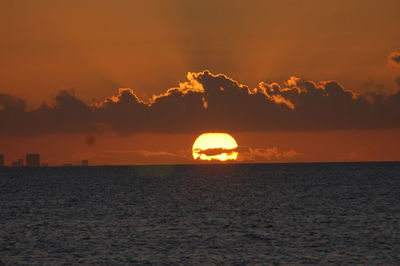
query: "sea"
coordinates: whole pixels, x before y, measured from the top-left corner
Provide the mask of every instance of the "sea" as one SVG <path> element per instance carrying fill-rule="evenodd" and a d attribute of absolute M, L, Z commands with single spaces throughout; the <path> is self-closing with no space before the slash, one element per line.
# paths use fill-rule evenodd
<path fill-rule="evenodd" d="M 286 164 L 236 164 L 66 167 L 17 168 L 5 167 L 0 169 L 0 265 L 181 265 L 302 265 L 306 264 L 329 265 L 400 265 L 400 163 L 394 162 L 366 163 L 308 163 Z"/>

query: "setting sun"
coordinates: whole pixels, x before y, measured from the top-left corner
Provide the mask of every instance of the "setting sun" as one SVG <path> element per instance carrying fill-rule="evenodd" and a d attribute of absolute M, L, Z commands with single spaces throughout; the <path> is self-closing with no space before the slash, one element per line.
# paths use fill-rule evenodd
<path fill-rule="evenodd" d="M 204 133 L 195 140 L 193 145 L 192 150 L 193 157 L 196 161 L 197 159 L 210 161 L 213 160 L 223 161 L 232 160 L 236 160 L 238 155 L 237 149 L 238 147 L 237 143 L 234 138 L 230 135 L 226 133 Z"/>

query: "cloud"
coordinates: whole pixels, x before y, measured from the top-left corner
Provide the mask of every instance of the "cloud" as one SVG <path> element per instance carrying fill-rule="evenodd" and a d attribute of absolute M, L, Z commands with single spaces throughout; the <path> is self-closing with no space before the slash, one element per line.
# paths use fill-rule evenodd
<path fill-rule="evenodd" d="M 388 58 L 389 65 L 396 70 L 400 72 L 400 52 L 394 52 L 390 54 Z M 400 76 L 397 76 L 395 80 L 396 84 L 400 87 Z"/>
<path fill-rule="evenodd" d="M 80 154 L 79 157 L 83 159 L 88 159 L 96 164 L 124 164 L 128 165 L 133 163 L 136 164 L 145 164 L 164 163 L 181 164 L 193 163 L 192 153 L 188 150 L 182 150 L 174 152 L 166 151 L 131 150 L 102 150 L 94 152 Z M 197 152 L 212 156 L 216 154 L 238 152 L 238 157 L 237 162 L 263 162 L 292 161 L 300 158 L 303 154 L 291 149 L 292 150 L 283 151 L 275 147 L 255 147 L 242 146 L 235 149 L 210 149 L 199 151 Z M 197 160 L 197 162 L 204 163 L 203 161 Z M 216 159 L 211 162 L 215 163 Z"/>
<path fill-rule="evenodd" d="M 390 64 L 391 62 L 392 66 L 396 67 L 400 67 L 400 52 L 394 52 L 390 54 L 388 58 Z"/>
<path fill-rule="evenodd" d="M 4 94 L 0 94 L 0 111 L 17 112 L 22 112 L 25 110 L 26 106 L 26 105 L 25 101 L 21 99 L 10 95 Z"/>
<path fill-rule="evenodd" d="M 192 162 L 192 158 L 188 156 L 187 152 L 183 152 L 181 151 L 173 153 L 174 152 L 158 151 L 136 150 L 109 150 L 105 151 L 98 151 L 92 154 L 89 158 L 95 162 L 104 163 L 111 163 L 126 164 L 128 165 L 133 163 L 138 164 L 143 164 L 166 163 L 188 163 Z"/>
<path fill-rule="evenodd" d="M 199 154 L 203 154 L 207 156 L 211 156 L 218 155 L 224 153 L 231 154 L 237 150 L 238 149 L 234 149 L 216 148 L 211 148 L 209 149 L 204 149 L 206 150 L 199 149 L 195 149 L 195 151 Z"/>
<path fill-rule="evenodd" d="M 1 127 L 0 136 L 44 135 L 43 134 L 82 132 L 89 134 L 106 131 L 113 131 L 123 135 L 131 135 L 137 133 L 193 133 L 218 131 L 237 132 L 287 131 L 357 129 L 373 129 L 400 128 L 400 91 L 390 95 L 375 93 L 360 95 L 344 88 L 337 81 L 327 81 L 315 82 L 293 77 L 283 84 L 261 82 L 257 88 L 252 89 L 222 74 L 213 74 L 207 71 L 196 73 L 188 73 L 186 81 L 181 83 L 175 88 L 168 89 L 165 93 L 155 95 L 147 100 L 140 99 L 131 89 L 121 89 L 118 94 L 93 104 L 88 104 L 79 99 L 73 91 L 61 91 L 53 104 L 43 104 L 35 110 L 27 110 L 25 101 L 10 95 L 0 95 L 0 119 Z"/>
<path fill-rule="evenodd" d="M 280 151 L 277 147 L 261 148 L 241 147 L 239 150 L 239 156 L 238 160 L 243 161 L 261 162 L 272 161 L 289 161 L 297 158 L 301 156 L 302 154 L 294 150 Z"/>

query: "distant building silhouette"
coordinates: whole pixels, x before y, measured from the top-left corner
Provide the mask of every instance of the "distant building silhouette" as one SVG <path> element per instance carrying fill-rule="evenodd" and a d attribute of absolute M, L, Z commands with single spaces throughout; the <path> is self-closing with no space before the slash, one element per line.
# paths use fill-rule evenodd
<path fill-rule="evenodd" d="M 23 167 L 24 166 L 24 162 L 23 159 L 19 159 L 16 161 L 12 162 L 12 166 L 15 167 Z"/>
<path fill-rule="evenodd" d="M 1 153 L 0 155 L 0 167 L 3 167 L 4 165 L 4 157 Z"/>
<path fill-rule="evenodd" d="M 89 161 L 85 159 L 81 161 L 81 165 L 84 166 L 88 166 L 89 165 Z"/>
<path fill-rule="evenodd" d="M 62 166 L 65 167 L 70 167 L 74 165 L 71 163 L 63 163 Z"/>
<path fill-rule="evenodd" d="M 42 163 L 42 165 L 40 166 L 44 167 L 48 167 L 49 166 L 48 163 Z"/>
<path fill-rule="evenodd" d="M 26 166 L 31 167 L 39 167 L 40 165 L 40 154 L 26 154 Z"/>

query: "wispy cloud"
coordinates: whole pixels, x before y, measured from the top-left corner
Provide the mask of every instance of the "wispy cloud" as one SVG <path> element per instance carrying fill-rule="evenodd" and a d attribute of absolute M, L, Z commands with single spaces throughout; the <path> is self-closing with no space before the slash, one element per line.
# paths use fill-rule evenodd
<path fill-rule="evenodd" d="M 302 154 L 292 149 L 285 151 L 280 150 L 276 147 L 263 147 L 265 148 L 260 147 L 256 148 L 248 147 L 241 147 L 239 150 L 239 160 L 242 161 L 264 162 L 273 161 L 290 161 L 296 159 L 301 158 Z"/>
<path fill-rule="evenodd" d="M 100 150 L 89 154 L 85 154 L 84 158 L 92 160 L 98 163 L 115 164 L 135 164 L 174 163 L 189 163 L 191 160 L 190 153 L 186 152 L 179 151 L 175 152 L 159 151 L 139 150 Z"/>

